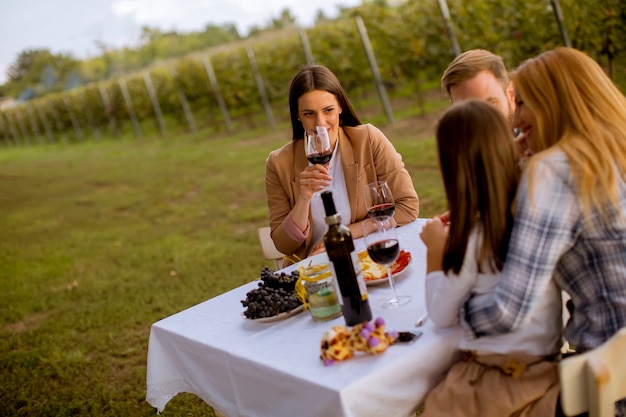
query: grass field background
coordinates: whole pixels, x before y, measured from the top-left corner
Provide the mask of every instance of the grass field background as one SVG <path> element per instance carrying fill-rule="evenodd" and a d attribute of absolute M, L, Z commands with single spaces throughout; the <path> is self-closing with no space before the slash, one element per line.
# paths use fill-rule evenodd
<path fill-rule="evenodd" d="M 0 149 L 0 415 L 49 416 L 93 415 L 98 416 L 153 416 L 157 411 L 145 402 L 146 357 L 151 323 L 252 280 L 268 262 L 263 259 L 255 231 L 268 222 L 264 183 L 265 157 L 290 139 L 290 127 L 283 124 L 275 131 L 258 129 L 231 136 L 209 137 L 203 132 L 172 137 L 148 137 L 139 141 L 130 138 L 78 144 Z M 364 120 L 379 125 L 403 156 L 420 198 L 420 217 L 429 217 L 445 209 L 433 135 L 434 126 L 447 101 L 437 95 L 426 104 L 427 114 L 421 116 L 411 101 L 399 107 L 395 125 L 384 127 L 378 111 L 364 109 Z M 162 416 L 214 415 L 212 409 L 192 394 L 180 394 L 169 403 Z"/>

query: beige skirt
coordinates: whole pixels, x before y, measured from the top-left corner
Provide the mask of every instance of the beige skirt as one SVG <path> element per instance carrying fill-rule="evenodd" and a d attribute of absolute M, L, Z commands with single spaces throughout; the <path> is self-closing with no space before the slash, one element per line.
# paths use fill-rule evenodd
<path fill-rule="evenodd" d="M 480 355 L 468 352 L 464 360 L 452 366 L 445 378 L 426 396 L 424 412 L 419 417 L 452 416 L 502 417 L 554 416 L 559 392 L 558 363 L 553 357 L 545 358 L 521 354 L 512 354 L 502 355 L 498 354 Z"/>

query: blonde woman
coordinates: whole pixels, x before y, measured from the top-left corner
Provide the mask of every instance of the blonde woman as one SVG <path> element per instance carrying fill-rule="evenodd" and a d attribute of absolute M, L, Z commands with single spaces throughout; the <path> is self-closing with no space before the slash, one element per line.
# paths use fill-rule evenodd
<path fill-rule="evenodd" d="M 559 287 L 571 296 L 571 317 L 565 329 L 565 338 L 581 353 L 600 345 L 626 324 L 626 100 L 596 62 L 582 52 L 569 48 L 556 48 L 527 61 L 515 71 L 512 78 L 516 89 L 516 113 L 515 126 L 525 133 L 531 150 L 535 153 L 523 174 L 517 196 L 514 226 L 506 259 L 499 284 L 489 298 L 470 298 L 464 309 L 465 336 L 473 338 L 512 332 L 528 320 L 533 307 L 553 279 Z M 617 415 L 626 415 L 624 404 L 618 402 Z"/>

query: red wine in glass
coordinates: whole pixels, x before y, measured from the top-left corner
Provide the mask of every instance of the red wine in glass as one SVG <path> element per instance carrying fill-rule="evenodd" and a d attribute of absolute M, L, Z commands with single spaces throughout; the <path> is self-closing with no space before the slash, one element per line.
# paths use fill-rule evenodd
<path fill-rule="evenodd" d="M 364 241 L 368 254 L 373 261 L 378 264 L 386 267 L 389 284 L 393 294 L 391 297 L 385 299 L 381 304 L 382 309 L 394 309 L 410 302 L 412 298 L 410 295 L 397 293 L 391 266 L 398 257 L 400 252 L 400 248 L 394 221 L 392 217 L 387 217 L 381 220 L 371 217 L 369 217 L 362 222 L 363 234 Z"/>
<path fill-rule="evenodd" d="M 311 154 L 307 155 L 307 160 L 312 164 L 319 164 L 324 165 L 326 164 L 330 161 L 332 157 L 332 153 L 328 153 L 326 154 Z"/>
<path fill-rule="evenodd" d="M 393 216 L 395 212 L 395 203 L 382 203 L 369 207 L 367 211 L 370 217 L 380 220 L 385 220 L 383 219 L 389 218 Z"/>
<path fill-rule="evenodd" d="M 315 131 L 311 132 L 305 131 L 305 154 L 308 161 L 312 164 L 319 164 L 324 165 L 330 162 L 333 153 L 327 129 L 321 126 L 316 126 Z"/>
<path fill-rule="evenodd" d="M 364 194 L 366 210 L 371 218 L 381 221 L 391 218 L 395 213 L 395 204 L 391 190 L 387 182 L 385 181 L 378 181 L 367 184 L 364 188 Z"/>
<path fill-rule="evenodd" d="M 367 251 L 371 259 L 378 264 L 387 265 L 392 263 L 398 258 L 399 254 L 399 245 L 398 240 L 394 239 L 389 239 L 387 240 L 379 241 L 372 244 L 367 247 Z"/>

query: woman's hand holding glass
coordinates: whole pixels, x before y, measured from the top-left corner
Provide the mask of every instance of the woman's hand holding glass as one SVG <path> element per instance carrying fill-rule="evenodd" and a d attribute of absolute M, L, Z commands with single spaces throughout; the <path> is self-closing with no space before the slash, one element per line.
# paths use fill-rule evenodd
<path fill-rule="evenodd" d="M 331 185 L 332 178 L 328 173 L 327 166 L 317 164 L 306 167 L 300 174 L 300 194 L 306 197 L 310 200 L 315 193 L 322 191 L 326 188 Z"/>
<path fill-rule="evenodd" d="M 332 179 L 328 172 L 328 164 L 332 156 L 332 150 L 327 129 L 321 126 L 315 126 L 315 131 L 309 132 L 305 131 L 305 154 L 311 165 L 304 169 L 300 174 L 301 193 L 310 199 L 316 193 L 322 191 L 326 188 L 331 185 Z"/>

